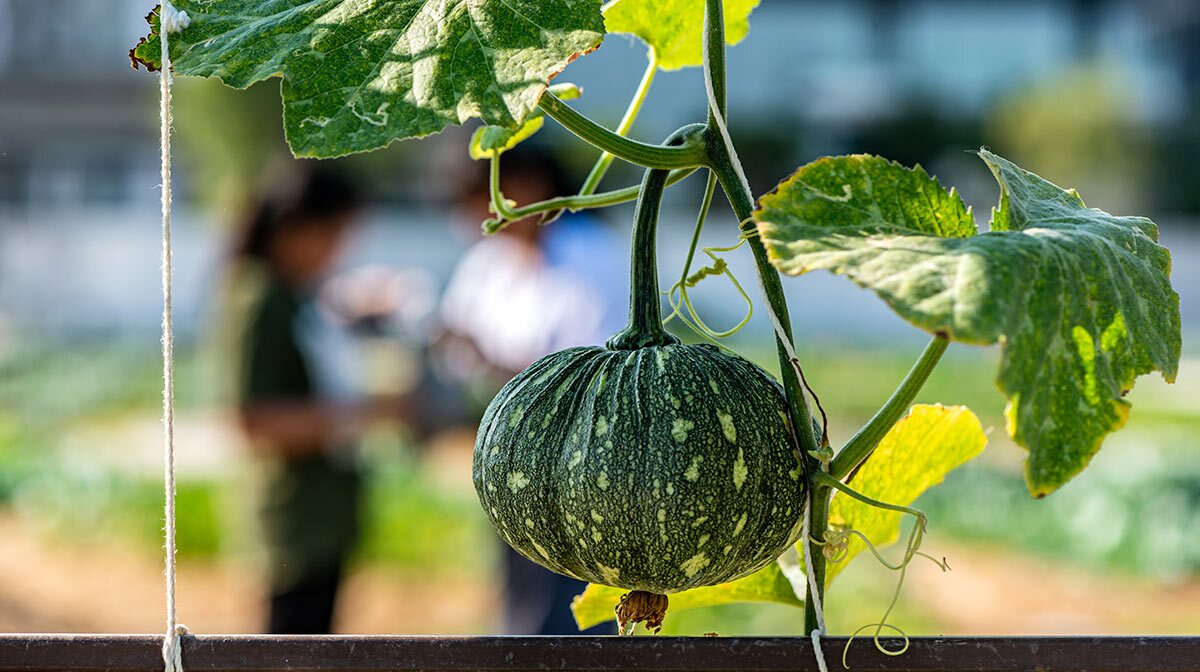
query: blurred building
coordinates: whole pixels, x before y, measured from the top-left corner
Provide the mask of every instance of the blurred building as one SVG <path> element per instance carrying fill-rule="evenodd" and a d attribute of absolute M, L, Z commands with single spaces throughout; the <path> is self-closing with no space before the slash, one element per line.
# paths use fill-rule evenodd
<path fill-rule="evenodd" d="M 822 153 L 871 149 L 903 161 L 934 161 L 934 167 L 952 173 L 955 164 L 937 165 L 938 155 L 957 157 L 980 138 L 983 119 L 1005 92 L 1081 64 L 1099 64 L 1121 80 L 1120 111 L 1152 137 L 1149 152 L 1200 146 L 1194 111 L 1200 104 L 1200 4 L 1191 0 L 1018 0 L 1000 3 L 983 0 L 765 0 L 752 19 L 752 39 L 730 52 L 731 97 L 749 102 L 735 107 L 733 122 L 757 186 L 764 186 L 801 160 Z M 146 30 L 144 17 L 154 0 L 0 0 L 0 320 L 66 330 L 156 326 L 156 206 L 158 195 L 156 78 L 130 68 L 125 53 Z M 617 36 L 595 54 L 574 64 L 565 75 L 587 85 L 580 107 L 599 118 L 616 119 L 643 65 L 643 48 Z M 219 247 L 204 211 L 188 212 L 184 203 L 180 217 L 182 320 L 198 319 L 207 270 Z M 650 99 L 653 112 L 635 130 L 646 137 L 657 137 L 703 112 L 696 69 L 661 76 Z M 1174 191 L 1155 192 L 1152 201 L 1173 217 L 1196 218 L 1200 204 L 1186 177 Z M 420 221 L 415 205 L 402 203 L 396 221 Z M 186 191 L 189 176 L 186 157 L 180 157 L 179 180 Z M 453 259 L 451 242 L 444 241 L 444 259 Z"/>

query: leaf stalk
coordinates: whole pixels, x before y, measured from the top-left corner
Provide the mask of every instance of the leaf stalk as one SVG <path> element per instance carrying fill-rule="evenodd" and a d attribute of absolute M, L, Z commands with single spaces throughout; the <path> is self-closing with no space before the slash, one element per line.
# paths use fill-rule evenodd
<path fill-rule="evenodd" d="M 839 480 L 849 477 L 870 455 L 884 437 L 909 409 L 914 399 L 938 363 L 949 345 L 949 339 L 944 335 L 938 334 L 932 339 L 896 390 L 879 410 L 847 443 L 830 463 L 830 475 Z"/>
<path fill-rule="evenodd" d="M 615 131 L 617 135 L 627 136 L 643 105 L 658 69 L 658 61 L 655 49 L 650 46 L 648 54 L 648 64 L 637 89 L 620 123 Z M 579 195 L 584 196 L 595 193 L 599 185 L 612 163 L 615 157 L 612 153 L 604 152 L 598 159 L 580 189 Z"/>
<path fill-rule="evenodd" d="M 672 169 L 695 168 L 705 165 L 706 153 L 698 138 L 675 146 L 652 145 L 626 138 L 606 128 L 577 111 L 552 94 L 547 92 L 541 98 L 539 104 L 546 114 L 557 121 L 562 126 L 590 144 L 621 159 L 640 166 L 657 169 Z M 696 125 L 697 136 L 702 127 Z"/>

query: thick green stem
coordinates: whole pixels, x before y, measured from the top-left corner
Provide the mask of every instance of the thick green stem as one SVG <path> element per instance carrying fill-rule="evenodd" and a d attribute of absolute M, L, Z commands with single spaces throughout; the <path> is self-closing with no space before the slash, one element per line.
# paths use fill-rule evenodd
<path fill-rule="evenodd" d="M 657 56 L 654 48 L 650 46 L 648 54 L 648 64 L 640 83 L 622 119 L 615 132 L 621 136 L 627 136 L 643 105 L 658 68 Z M 600 156 L 587 177 L 579 192 L 580 196 L 593 195 L 615 158 L 613 154 L 605 152 Z"/>
<path fill-rule="evenodd" d="M 661 304 L 658 277 L 656 243 L 658 215 L 669 172 L 663 169 L 651 169 L 646 172 L 635 214 L 631 246 L 631 271 L 629 321 L 627 326 L 607 341 L 606 347 L 616 350 L 626 350 L 679 343 L 679 339 L 667 332 L 662 323 Z M 681 142 L 695 131 L 691 126 L 678 130 L 669 137 L 665 144 L 669 145 Z"/>
<path fill-rule="evenodd" d="M 778 320 L 780 333 L 775 334 L 782 381 L 789 405 L 790 418 L 794 429 L 811 499 L 811 536 L 823 541 L 828 522 L 829 485 L 818 482 L 810 475 L 820 470 L 820 465 L 812 455 L 818 448 L 808 404 L 791 355 L 792 332 L 788 309 L 779 274 L 770 264 L 751 217 L 754 199 L 721 128 L 724 124 L 726 108 L 725 45 L 722 0 L 707 0 L 705 32 L 705 75 L 712 94 L 708 123 L 705 133 L 708 163 L 717 175 L 746 236 L 755 261 L 759 279 L 770 310 Z M 823 597 L 825 578 L 825 562 L 821 547 L 808 539 L 819 598 Z M 811 596 L 806 600 L 805 631 L 810 632 L 818 627 L 814 601 Z"/>
<path fill-rule="evenodd" d="M 704 165 L 705 151 L 699 142 L 688 142 L 675 146 L 653 145 L 632 140 L 619 135 L 583 115 L 550 93 L 545 93 L 541 98 L 539 104 L 546 114 L 570 131 L 588 143 L 621 159 L 640 166 L 659 169 L 692 168 Z"/>
<path fill-rule="evenodd" d="M 830 474 L 839 480 L 847 477 L 868 457 L 887 433 L 905 413 L 948 347 L 950 339 L 938 334 L 926 347 L 921 356 L 892 395 L 868 423 L 855 434 L 830 463 Z"/>

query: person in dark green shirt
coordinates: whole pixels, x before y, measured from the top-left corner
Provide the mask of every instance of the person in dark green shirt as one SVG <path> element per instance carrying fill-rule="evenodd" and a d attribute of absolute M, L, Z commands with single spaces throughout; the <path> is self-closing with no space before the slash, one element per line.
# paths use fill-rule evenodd
<path fill-rule="evenodd" d="M 299 175 L 264 197 L 247 225 L 238 251 L 244 267 L 252 267 L 259 278 L 259 291 L 247 318 L 240 345 L 239 423 L 262 464 L 258 492 L 258 516 L 266 553 L 270 597 L 268 631 L 274 634 L 316 634 L 329 632 L 342 571 L 359 533 L 358 510 L 362 481 L 356 448 L 358 434 L 367 422 L 403 414 L 400 400 L 368 399 L 357 394 L 353 359 L 345 331 L 316 300 L 316 288 L 329 269 L 355 217 L 359 201 L 352 184 L 332 174 L 312 171 Z"/>

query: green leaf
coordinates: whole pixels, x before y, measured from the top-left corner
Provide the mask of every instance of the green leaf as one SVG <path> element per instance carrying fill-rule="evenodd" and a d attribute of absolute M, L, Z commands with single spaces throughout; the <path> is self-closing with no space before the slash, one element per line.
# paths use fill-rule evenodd
<path fill-rule="evenodd" d="M 599 0 L 424 0 L 176 0 L 176 8 L 189 13 L 190 26 L 170 36 L 172 63 L 177 74 L 219 78 L 236 89 L 273 76 L 283 77 L 284 125 L 288 142 L 297 156 L 332 157 L 380 148 L 397 139 L 425 136 L 477 116 L 489 124 L 516 129 L 534 110 L 549 80 L 578 55 L 598 47 L 604 32 Z M 131 58 L 154 69 L 161 65 L 157 17 L 151 18 L 152 34 L 134 48 Z"/>
<path fill-rule="evenodd" d="M 669 596 L 669 613 L 698 608 L 740 602 L 768 602 L 803 607 L 803 601 L 797 597 L 791 585 L 775 562 L 757 572 L 729 583 L 689 590 Z M 614 610 L 620 599 L 629 590 L 591 584 L 572 602 L 572 608 L 578 627 L 582 630 L 607 621 L 615 620 Z"/>
<path fill-rule="evenodd" d="M 483 125 L 475 130 L 469 144 L 469 154 L 472 159 L 477 160 L 489 159 L 514 147 L 540 130 L 544 122 L 544 112 L 539 108 L 534 110 L 516 130 L 500 126 Z M 547 90 L 562 100 L 577 99 L 581 94 L 581 89 L 573 84 L 565 83 L 550 86 Z"/>
<path fill-rule="evenodd" d="M 989 232 L 977 235 L 969 213 L 954 191 L 946 192 L 919 168 L 910 170 L 878 157 L 861 155 L 822 159 L 801 169 L 761 201 L 754 218 L 775 267 L 794 276 L 819 268 L 845 275 L 859 285 L 873 290 L 904 318 L 922 329 L 970 344 L 1002 343 L 998 385 L 1009 401 L 1006 413 L 1009 434 L 1031 452 L 1026 467 L 1027 486 L 1036 497 L 1053 492 L 1085 467 L 1107 434 L 1124 425 L 1130 406 L 1123 398 L 1138 376 L 1158 369 L 1169 383 L 1176 376 L 1181 348 L 1179 299 L 1169 282 L 1170 255 L 1157 241 L 1157 228 L 1148 218 L 1115 216 L 1085 207 L 1077 192 L 1064 190 L 984 149 L 979 153 L 1001 184 L 1001 198 Z"/>
<path fill-rule="evenodd" d="M 964 406 L 917 405 L 889 431 L 855 476 L 850 487 L 872 499 L 901 506 L 909 506 L 928 489 L 942 482 L 946 474 L 980 454 L 986 445 L 987 438 L 977 417 Z M 870 506 L 838 491 L 831 502 L 830 521 L 832 526 L 860 531 L 879 548 L 895 543 L 899 535 L 903 514 Z M 867 548 L 862 540 L 852 536 L 847 554 L 840 562 L 827 564 L 827 580 L 835 576 L 858 554 Z"/>
<path fill-rule="evenodd" d="M 607 32 L 633 34 L 640 38 L 654 50 L 659 68 L 663 70 L 672 70 L 701 65 L 703 61 L 703 35 L 705 0 L 614 0 L 603 7 Z M 749 31 L 749 16 L 760 0 L 724 0 L 726 42 L 733 46 L 746 37 Z"/>

